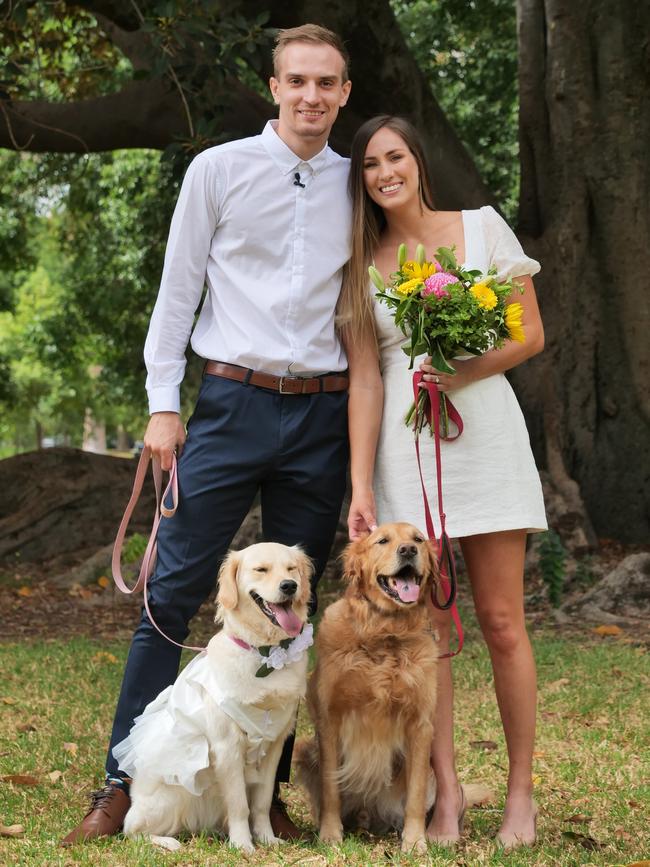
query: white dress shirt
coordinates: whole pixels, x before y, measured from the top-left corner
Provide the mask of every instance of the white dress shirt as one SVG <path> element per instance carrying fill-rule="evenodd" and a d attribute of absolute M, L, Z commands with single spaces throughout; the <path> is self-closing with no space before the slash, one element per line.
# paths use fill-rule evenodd
<path fill-rule="evenodd" d="M 187 169 L 171 224 L 159 294 L 153 312 L 144 351 L 150 412 L 180 410 L 180 386 L 186 365 L 185 352 L 205 284 L 207 291 L 191 340 L 192 349 L 200 356 L 278 375 L 287 374 L 305 376 L 346 369 L 347 361 L 334 324 L 343 266 L 350 256 L 351 208 L 347 186 L 349 162 L 326 146 L 309 161 L 302 161 L 279 137 L 271 120 L 260 135 L 210 148 L 198 155 Z M 303 186 L 294 184 L 296 171 Z"/>

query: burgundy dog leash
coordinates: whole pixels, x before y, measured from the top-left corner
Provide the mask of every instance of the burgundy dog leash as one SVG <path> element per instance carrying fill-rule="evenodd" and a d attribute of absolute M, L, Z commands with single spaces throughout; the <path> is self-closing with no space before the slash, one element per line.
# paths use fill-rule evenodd
<path fill-rule="evenodd" d="M 157 547 L 156 540 L 161 518 L 172 518 L 178 508 L 178 479 L 176 455 L 172 453 L 172 463 L 167 486 L 162 493 L 162 469 L 158 456 L 152 456 L 150 448 L 145 446 L 140 456 L 132 491 L 115 540 L 112 557 L 112 572 L 115 584 L 121 592 L 129 595 L 142 590 L 145 610 L 150 621 L 157 631 L 166 639 L 180 648 L 203 652 L 207 648 L 185 645 L 170 638 L 156 623 L 149 606 L 147 587 L 148 580 L 153 572 L 155 564 Z M 121 557 L 124 540 L 131 517 L 139 498 L 150 461 L 151 461 L 156 497 L 156 508 L 151 531 L 137 581 L 133 587 L 129 588 L 123 579 L 121 567 Z M 165 501 L 171 492 L 172 508 L 165 507 Z"/>
<path fill-rule="evenodd" d="M 446 516 L 444 512 L 442 488 L 442 468 L 440 444 L 440 395 L 437 388 L 434 384 L 424 381 L 422 372 L 416 371 L 413 375 L 413 386 L 416 411 L 414 420 L 415 438 L 415 447 L 423 498 L 426 527 L 429 538 L 438 543 L 438 555 L 441 584 L 447 598 L 443 604 L 438 602 L 435 587 L 431 590 L 430 602 L 440 610 L 449 610 L 458 635 L 458 648 L 454 651 L 443 654 L 440 658 L 448 658 L 459 654 L 464 644 L 464 634 L 456 602 L 457 586 L 456 568 L 452 545 L 446 531 Z M 425 388 L 429 396 L 429 404 L 425 414 L 434 435 L 437 482 L 438 505 L 441 533 L 439 542 L 436 536 L 428 500 L 422 469 L 419 444 L 418 403 L 421 387 Z M 447 397 L 448 418 L 456 425 L 458 432 L 447 440 L 456 440 L 463 431 L 462 417 Z"/>

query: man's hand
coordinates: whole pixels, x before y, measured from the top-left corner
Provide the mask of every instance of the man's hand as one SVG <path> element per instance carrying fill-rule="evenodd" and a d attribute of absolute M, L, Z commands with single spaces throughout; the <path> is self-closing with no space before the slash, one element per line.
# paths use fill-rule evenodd
<path fill-rule="evenodd" d="M 372 490 L 368 489 L 360 492 L 353 491 L 347 521 L 350 541 L 357 541 L 376 529 L 376 510 L 374 498 Z"/>
<path fill-rule="evenodd" d="M 179 457 L 181 453 L 187 436 L 179 414 L 174 412 L 157 412 L 152 415 L 148 424 L 144 437 L 144 445 L 150 448 L 152 453 L 160 458 L 162 469 L 167 471 L 171 469 L 173 451 L 177 451 Z"/>

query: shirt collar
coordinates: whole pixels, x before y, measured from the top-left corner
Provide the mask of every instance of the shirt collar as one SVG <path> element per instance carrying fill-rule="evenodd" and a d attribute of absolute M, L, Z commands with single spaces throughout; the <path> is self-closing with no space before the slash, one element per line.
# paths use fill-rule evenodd
<path fill-rule="evenodd" d="M 278 120 L 269 120 L 265 126 L 261 135 L 262 143 L 268 153 L 281 170 L 284 175 L 296 170 L 299 165 L 307 164 L 315 175 L 328 164 L 330 151 L 327 142 L 322 150 L 309 160 L 303 160 L 294 153 L 290 148 L 280 137 L 277 132 Z"/>

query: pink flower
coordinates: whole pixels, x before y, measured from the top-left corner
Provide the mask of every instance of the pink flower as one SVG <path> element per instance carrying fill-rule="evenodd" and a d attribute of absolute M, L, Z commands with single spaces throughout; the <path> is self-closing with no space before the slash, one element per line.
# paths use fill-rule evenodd
<path fill-rule="evenodd" d="M 453 275 L 444 271 L 440 271 L 427 278 L 424 282 L 424 287 L 422 291 L 422 296 L 435 295 L 436 298 L 440 299 L 445 297 L 449 297 L 450 293 L 444 289 L 445 286 L 453 283 L 457 283 L 458 279 Z"/>

